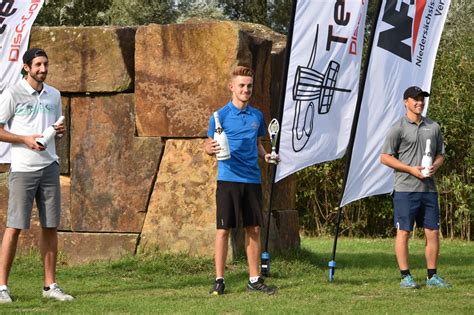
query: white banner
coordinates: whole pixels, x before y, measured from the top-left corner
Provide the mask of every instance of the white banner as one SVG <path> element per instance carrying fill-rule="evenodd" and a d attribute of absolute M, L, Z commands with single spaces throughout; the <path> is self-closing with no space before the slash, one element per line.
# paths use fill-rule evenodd
<path fill-rule="evenodd" d="M 361 58 L 363 45 L 367 0 L 330 1 L 326 0 L 298 0 L 296 7 L 282 121 L 281 126 L 279 153 L 281 160 L 276 172 L 276 181 L 310 165 L 339 158 L 344 155 L 349 139 L 358 92 Z"/>
<path fill-rule="evenodd" d="M 21 70 L 23 65 L 22 56 L 27 49 L 31 27 L 39 12 L 43 4 L 43 0 L 0 0 L 0 95 L 5 88 L 21 79 Z M 10 163 L 10 153 L 9 155 L 10 144 L 0 142 L 0 163 Z"/>
<path fill-rule="evenodd" d="M 429 92 L 438 45 L 451 0 L 422 0 L 410 1 L 384 0 L 381 7 L 372 49 L 357 128 L 350 167 L 341 206 L 362 198 L 374 195 L 389 193 L 393 190 L 393 170 L 380 163 L 380 156 L 383 143 L 388 130 L 405 112 L 403 100 L 403 93 L 407 87 L 415 85 Z M 425 113 L 428 107 L 426 102 Z"/>

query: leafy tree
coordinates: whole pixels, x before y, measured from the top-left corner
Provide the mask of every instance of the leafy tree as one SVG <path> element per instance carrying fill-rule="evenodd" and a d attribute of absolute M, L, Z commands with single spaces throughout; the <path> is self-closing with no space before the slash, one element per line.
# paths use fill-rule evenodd
<path fill-rule="evenodd" d="M 112 2 L 112 0 L 95 1 L 91 0 L 87 1 L 88 0 L 46 0 L 35 22 L 36 25 L 51 26 L 56 26 L 60 25 L 71 26 L 106 25 L 107 23 L 106 13 Z"/>

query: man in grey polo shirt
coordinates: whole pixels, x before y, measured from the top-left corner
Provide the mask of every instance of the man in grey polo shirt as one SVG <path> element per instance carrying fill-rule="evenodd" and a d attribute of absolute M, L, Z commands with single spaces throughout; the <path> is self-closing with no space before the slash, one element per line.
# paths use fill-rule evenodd
<path fill-rule="evenodd" d="M 7 221 L 0 253 L 0 303 L 7 303 L 12 302 L 7 285 L 9 275 L 16 251 L 18 239 L 21 231 L 29 228 L 33 202 L 35 198 L 41 225 L 40 249 L 44 266 L 44 280 L 43 297 L 64 301 L 73 300 L 72 296 L 65 294 L 56 283 L 57 239 L 57 229 L 60 219 L 60 189 L 58 155 L 56 155 L 54 139 L 45 147 L 36 141 L 47 127 L 54 125 L 62 111 L 60 94 L 58 90 L 44 83 L 48 72 L 48 57 L 44 50 L 37 48 L 32 48 L 25 52 L 23 59 L 23 69 L 26 73 L 26 77 L 19 82 L 6 89 L 0 97 L 0 141 L 11 143 L 11 167 L 9 179 L 9 195 Z M 55 127 L 57 135 L 62 135 L 65 131 L 65 124 L 60 124 Z M 3 129 L 8 123 L 9 131 Z"/>
<path fill-rule="evenodd" d="M 397 231 L 395 243 L 395 251 L 402 278 L 400 284 L 400 288 L 419 288 L 409 271 L 408 246 L 409 237 L 415 222 L 418 227 L 423 227 L 426 239 L 425 255 L 428 275 L 426 282 L 427 287 L 446 288 L 450 286 L 437 274 L 437 262 L 439 251 L 439 216 L 438 195 L 434 177 L 435 173 L 444 161 L 444 146 L 440 126 L 435 122 L 423 116 L 424 99 L 430 95 L 417 86 L 412 86 L 405 91 L 403 96 L 407 114 L 394 124 L 388 133 L 382 150 L 381 159 L 382 163 L 394 169 L 395 173 L 394 198 L 394 221 Z M 426 147 L 430 143 L 430 150 L 434 158 L 432 166 L 429 166 L 423 173 L 422 160 Z"/>

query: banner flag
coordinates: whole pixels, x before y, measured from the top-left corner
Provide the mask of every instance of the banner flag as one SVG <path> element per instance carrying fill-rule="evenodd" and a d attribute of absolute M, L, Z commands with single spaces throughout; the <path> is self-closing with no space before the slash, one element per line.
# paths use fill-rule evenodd
<path fill-rule="evenodd" d="M 393 170 L 379 163 L 382 146 L 389 128 L 406 112 L 403 101 L 403 92 L 410 86 L 416 85 L 426 91 L 430 91 L 432 75 L 439 42 L 451 0 L 383 0 L 377 23 L 367 74 L 350 164 L 345 190 L 341 202 L 341 207 L 353 201 L 374 195 L 389 193 L 393 190 Z M 423 115 L 427 114 L 428 103 L 426 103 Z"/>
<path fill-rule="evenodd" d="M 336 159 L 343 156 L 348 145 L 358 92 L 361 58 L 363 47 L 367 0 L 328 1 L 299 0 L 296 4 L 291 47 L 286 82 L 279 147 L 280 162 L 276 171 L 276 181 L 310 165 Z"/>
<path fill-rule="evenodd" d="M 23 64 L 22 57 L 28 46 L 30 30 L 33 23 L 43 4 L 44 0 L 2 0 L 0 3 L 0 95 L 5 88 L 21 79 L 21 71 Z M 9 163 L 10 159 L 9 152 L 10 144 L 0 142 L 0 163 Z"/>

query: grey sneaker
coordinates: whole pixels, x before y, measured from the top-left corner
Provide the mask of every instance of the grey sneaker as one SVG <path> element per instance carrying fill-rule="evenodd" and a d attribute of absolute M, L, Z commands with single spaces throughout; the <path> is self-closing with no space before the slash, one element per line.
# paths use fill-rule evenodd
<path fill-rule="evenodd" d="M 450 288 L 451 286 L 447 283 L 440 277 L 436 274 L 434 274 L 431 279 L 426 279 L 426 287 L 431 288 L 435 287 L 438 288 Z"/>
<path fill-rule="evenodd" d="M 250 280 L 247 284 L 247 291 L 262 292 L 269 295 L 273 295 L 274 294 L 276 290 L 273 288 L 269 287 L 264 284 L 264 279 L 261 277 L 259 277 L 257 282 L 253 283 L 250 282 Z"/>
<path fill-rule="evenodd" d="M 0 303 L 11 303 L 12 301 L 11 297 L 10 296 L 8 288 L 4 289 L 1 289 L 0 292 Z"/>
<path fill-rule="evenodd" d="M 410 275 L 406 275 L 408 276 L 403 277 L 400 282 L 400 288 L 407 289 L 419 289 L 420 287 L 414 280 L 412 276 Z"/>
<path fill-rule="evenodd" d="M 70 301 L 74 299 L 75 298 L 70 295 L 66 294 L 56 283 L 54 283 L 49 286 L 49 290 L 43 290 L 43 297 L 45 298 L 49 298 L 54 299 L 60 301 Z"/>

